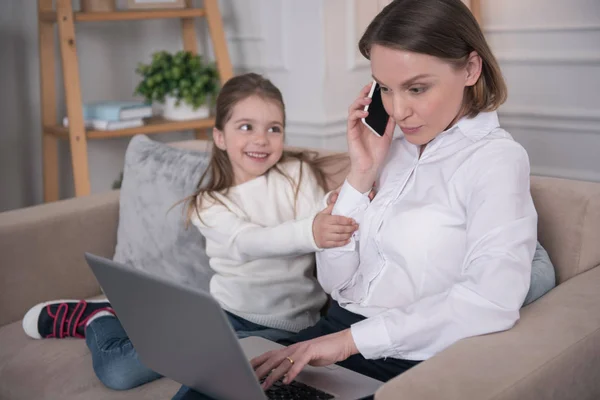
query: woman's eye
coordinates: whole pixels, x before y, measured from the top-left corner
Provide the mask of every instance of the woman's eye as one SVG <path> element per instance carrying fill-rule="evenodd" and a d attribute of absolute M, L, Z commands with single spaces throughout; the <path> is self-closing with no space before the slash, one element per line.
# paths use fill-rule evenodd
<path fill-rule="evenodd" d="M 389 88 L 380 86 L 380 91 L 383 93 L 388 93 L 390 91 Z"/>
<path fill-rule="evenodd" d="M 252 130 L 252 125 L 248 124 L 244 124 L 240 126 L 239 129 L 243 131 L 248 131 Z"/>
<path fill-rule="evenodd" d="M 274 133 L 279 133 L 281 132 L 281 128 L 278 126 L 274 126 L 269 129 L 269 132 Z"/>
<path fill-rule="evenodd" d="M 427 87 L 412 87 L 414 88 L 410 88 L 409 91 L 414 94 L 419 94 L 424 93 L 427 89 Z"/>

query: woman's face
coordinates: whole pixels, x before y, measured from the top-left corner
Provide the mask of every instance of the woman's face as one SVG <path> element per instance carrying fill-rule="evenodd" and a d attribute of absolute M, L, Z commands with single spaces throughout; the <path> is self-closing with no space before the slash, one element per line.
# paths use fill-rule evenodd
<path fill-rule="evenodd" d="M 463 68 L 458 68 L 444 60 L 429 55 L 394 49 L 375 44 L 370 51 L 371 66 L 373 78 L 380 84 L 383 103 L 387 112 L 402 130 L 407 140 L 416 145 L 424 145 L 455 123 L 461 116 L 463 102 L 464 88 L 475 84 L 481 72 L 481 59 L 474 51 L 469 57 L 467 64 Z"/>

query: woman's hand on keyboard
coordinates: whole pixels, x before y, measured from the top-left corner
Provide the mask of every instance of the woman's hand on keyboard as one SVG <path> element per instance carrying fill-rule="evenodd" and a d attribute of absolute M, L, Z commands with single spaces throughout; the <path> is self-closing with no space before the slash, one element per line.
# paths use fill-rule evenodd
<path fill-rule="evenodd" d="M 267 377 L 262 385 L 264 390 L 268 389 L 273 383 L 285 376 L 283 383 L 290 384 L 306 365 L 319 366 L 326 366 L 342 361 L 355 354 L 359 353 L 349 328 L 346 330 L 307 341 L 297 343 L 289 347 L 268 352 L 250 361 L 258 378 Z"/>

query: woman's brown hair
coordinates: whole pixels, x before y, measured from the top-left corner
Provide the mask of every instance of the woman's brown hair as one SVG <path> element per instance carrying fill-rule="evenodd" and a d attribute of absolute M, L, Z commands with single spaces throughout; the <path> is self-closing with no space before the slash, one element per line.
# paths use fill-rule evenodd
<path fill-rule="evenodd" d="M 272 101 L 280 107 L 283 115 L 283 123 L 285 128 L 285 107 L 282 95 L 279 89 L 269 80 L 256 73 L 248 73 L 231 78 L 223 85 L 216 100 L 215 128 L 223 131 L 225 125 L 231 117 L 234 107 L 241 101 L 252 96 L 258 96 L 267 101 Z M 234 175 L 232 165 L 226 151 L 218 148 L 213 142 L 211 158 L 208 167 L 199 180 L 195 193 L 186 199 L 188 223 L 194 212 L 199 213 L 206 195 L 216 202 L 221 203 L 216 194 L 226 195 L 228 190 L 234 185 Z M 286 177 L 294 189 L 295 199 L 296 201 L 305 164 L 315 176 L 319 185 L 325 190 L 327 189 L 327 178 L 324 169 L 327 165 L 341 158 L 341 156 L 318 157 L 317 152 L 307 151 L 291 151 L 285 150 L 281 158 L 272 168 Z M 278 165 L 291 160 L 297 160 L 301 161 L 298 182 L 295 181 Z"/>
<path fill-rule="evenodd" d="M 369 60 L 372 45 L 379 45 L 389 48 L 430 55 L 447 61 L 458 67 L 463 67 L 474 50 L 482 59 L 482 73 L 475 85 L 465 88 L 464 105 L 466 115 L 472 117 L 483 111 L 495 111 L 507 98 L 507 89 L 500 68 L 484 37 L 478 23 L 470 11 L 461 0 L 394 0 L 377 15 L 367 28 L 358 45 L 361 54 Z"/>

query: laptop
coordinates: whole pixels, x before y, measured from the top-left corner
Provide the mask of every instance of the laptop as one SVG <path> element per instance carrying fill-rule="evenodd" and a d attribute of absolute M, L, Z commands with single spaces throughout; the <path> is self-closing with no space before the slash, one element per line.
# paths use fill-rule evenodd
<path fill-rule="evenodd" d="M 157 277 L 102 257 L 86 253 L 85 258 L 110 301 L 144 365 L 162 375 L 219 400 L 310 399 L 360 399 L 373 394 L 384 383 L 336 365 L 321 367 L 306 366 L 291 385 L 278 384 L 267 391 L 263 391 L 250 365 L 249 360 L 268 351 L 284 347 L 276 343 L 259 337 L 238 339 L 219 303 L 207 292 Z"/>

